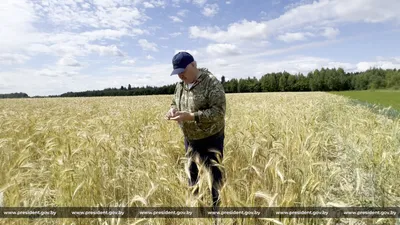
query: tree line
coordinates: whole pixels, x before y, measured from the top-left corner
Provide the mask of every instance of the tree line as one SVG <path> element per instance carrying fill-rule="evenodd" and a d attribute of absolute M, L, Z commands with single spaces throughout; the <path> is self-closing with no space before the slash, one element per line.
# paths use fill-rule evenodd
<path fill-rule="evenodd" d="M 126 96 L 149 95 L 173 94 L 175 89 L 175 84 L 166 85 L 159 87 L 152 86 L 140 87 L 132 87 L 129 83 L 128 87 L 121 86 L 120 88 L 109 88 L 102 90 L 97 90 L 78 92 L 69 92 L 62 94 L 59 96 L 50 96 L 53 97 L 80 97 L 103 96 Z"/>
<path fill-rule="evenodd" d="M 285 71 L 277 73 L 268 73 L 264 75 L 259 79 L 255 77 L 250 77 L 238 79 L 234 78 L 227 81 L 224 75 L 220 80 L 224 87 L 226 93 L 266 92 L 287 92 L 322 91 L 338 91 L 357 90 L 380 89 L 400 89 L 400 70 L 394 69 L 390 69 L 372 68 L 364 72 L 346 72 L 341 68 L 321 68 L 308 73 L 307 76 L 300 73 L 296 74 L 291 74 Z M 127 87 L 122 86 L 119 88 L 107 88 L 103 90 L 97 90 L 77 92 L 69 92 L 59 95 L 50 95 L 46 97 L 79 97 L 102 96 L 123 96 L 146 95 L 174 94 L 175 89 L 175 84 L 166 85 L 159 87 L 152 86 L 138 87 L 132 87 L 129 83 Z M 11 94 L 1 94 L 0 98 L 17 98 L 29 97 L 26 93 L 13 93 Z M 208 71 L 206 67 L 199 70 Z M 42 96 L 33 96 L 36 97 L 44 97 Z"/>
<path fill-rule="evenodd" d="M 314 91 L 340 91 L 357 90 L 380 89 L 400 89 L 400 70 L 392 69 L 386 69 L 386 70 L 374 68 L 363 72 L 345 73 L 342 68 L 335 68 L 331 69 L 324 68 L 310 72 L 305 77 L 302 73 L 296 74 L 291 74 L 287 72 L 271 73 L 263 75 L 260 79 L 252 78 L 248 77 L 247 79 L 232 79 L 226 82 L 224 77 L 220 78 L 224 84 L 225 92 L 230 93 L 257 92 L 285 92 Z"/>
<path fill-rule="evenodd" d="M 14 93 L 4 94 L 0 94 L 0 98 L 28 98 L 29 96 L 25 93 L 20 92 L 18 93 Z"/>

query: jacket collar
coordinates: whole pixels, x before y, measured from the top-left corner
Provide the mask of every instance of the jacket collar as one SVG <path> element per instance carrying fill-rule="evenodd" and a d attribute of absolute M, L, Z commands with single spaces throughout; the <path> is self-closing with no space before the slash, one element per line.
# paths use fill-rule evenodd
<path fill-rule="evenodd" d="M 185 83 L 183 82 L 185 81 L 182 81 L 180 82 L 182 86 L 185 90 L 190 90 L 192 89 L 200 83 L 205 79 L 206 75 L 203 71 L 202 73 L 199 69 L 199 73 L 197 78 L 194 82 L 191 88 L 189 89 Z"/>

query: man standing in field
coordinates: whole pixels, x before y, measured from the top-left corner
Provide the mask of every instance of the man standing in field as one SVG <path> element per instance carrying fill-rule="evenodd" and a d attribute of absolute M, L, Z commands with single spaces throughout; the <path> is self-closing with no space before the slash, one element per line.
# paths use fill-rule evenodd
<path fill-rule="evenodd" d="M 197 64 L 192 55 L 186 52 L 179 52 L 172 58 L 173 70 L 171 75 L 178 75 L 181 80 L 176 86 L 174 96 L 172 100 L 171 107 L 166 116 L 170 120 L 177 121 L 183 131 L 186 155 L 189 160 L 189 186 L 194 187 L 198 181 L 199 171 L 194 159 L 197 155 L 201 161 L 209 169 L 212 175 L 212 192 L 213 207 L 218 207 L 220 203 L 219 190 L 223 182 L 223 172 L 221 164 L 223 156 L 224 140 L 226 102 L 224 89 L 218 79 L 209 72 L 197 69 Z M 198 194 L 198 188 L 195 188 L 194 194 Z"/>

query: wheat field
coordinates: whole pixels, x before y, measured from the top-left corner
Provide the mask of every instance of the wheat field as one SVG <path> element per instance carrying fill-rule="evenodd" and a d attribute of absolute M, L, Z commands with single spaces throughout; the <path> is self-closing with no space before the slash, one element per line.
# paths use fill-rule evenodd
<path fill-rule="evenodd" d="M 184 168 L 185 164 L 183 136 L 176 122 L 165 120 L 164 116 L 169 107 L 172 96 L 151 96 L 76 98 L 14 99 L 0 100 L 0 190 L 4 206 L 177 206 L 211 205 L 211 198 L 208 192 L 207 176 L 202 176 L 200 191 L 204 198 L 196 199 L 191 197 Z M 227 180 L 221 191 L 222 206 L 281 206 L 400 206 L 400 173 L 400 120 L 372 112 L 367 108 L 348 103 L 348 98 L 321 92 L 307 93 L 269 93 L 227 94 L 226 131 L 223 165 Z M 104 225 L 129 224 L 212 224 L 212 218 L 189 219 L 163 218 L 129 219 L 103 218 L 93 219 L 83 218 L 77 219 L 0 219 L 0 224 L 100 224 Z M 313 219 L 291 218 L 279 219 L 228 218 L 220 220 L 220 224 L 340 224 L 355 224 L 362 219 Z M 393 219 L 364 219 L 365 224 L 395 224 Z"/>

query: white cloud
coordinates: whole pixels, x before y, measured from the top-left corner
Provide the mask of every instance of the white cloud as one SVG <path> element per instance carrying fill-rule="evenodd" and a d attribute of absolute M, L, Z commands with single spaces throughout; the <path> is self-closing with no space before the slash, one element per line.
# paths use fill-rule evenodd
<path fill-rule="evenodd" d="M 180 4 L 180 0 L 172 0 L 172 6 L 175 7 L 180 7 L 179 2 Z"/>
<path fill-rule="evenodd" d="M 75 76 L 79 74 L 77 71 L 67 71 L 60 69 L 47 69 L 47 68 L 35 72 L 35 75 L 39 76 L 50 77 L 70 77 Z"/>
<path fill-rule="evenodd" d="M 160 7 L 165 8 L 166 4 L 167 3 L 163 0 L 151 0 L 150 2 L 146 1 L 148 2 L 143 2 L 143 6 L 146 8 L 151 8 Z"/>
<path fill-rule="evenodd" d="M 143 4 L 145 8 L 155 8 L 155 6 L 149 2 L 144 2 Z"/>
<path fill-rule="evenodd" d="M 263 19 L 264 17 L 265 19 L 267 15 L 268 15 L 265 11 L 261 11 L 260 13 L 260 17 Z"/>
<path fill-rule="evenodd" d="M 311 24 L 316 25 L 333 24 L 347 22 L 365 22 L 370 23 L 394 20 L 400 21 L 400 16 L 395 9 L 400 8 L 400 2 L 396 0 L 387 0 L 383 5 L 381 1 L 375 0 L 365 0 L 347 1 L 341 0 L 333 1 L 321 0 L 319 1 L 299 6 L 288 11 L 277 19 L 269 21 L 269 25 L 276 29 L 280 28 L 285 29 L 296 27 L 303 25 Z M 322 13 L 315 13 L 320 12 Z"/>
<path fill-rule="evenodd" d="M 98 6 L 107 7 L 116 7 L 118 2 L 119 1 L 111 0 L 93 0 L 93 3 Z"/>
<path fill-rule="evenodd" d="M 260 42 L 256 42 L 249 44 L 250 47 L 254 46 L 256 48 L 266 47 L 271 44 L 269 43 L 271 42 L 265 41 L 258 41 Z"/>
<path fill-rule="evenodd" d="M 79 45 L 88 43 L 93 41 L 109 39 L 111 40 L 115 40 L 127 34 L 123 31 L 107 30 L 96 30 L 94 31 L 78 33 L 67 32 L 59 33 L 43 33 L 42 36 L 42 42 L 40 43 L 49 44 L 64 44 L 66 43 L 75 44 Z"/>
<path fill-rule="evenodd" d="M 36 22 L 39 18 L 35 14 L 33 4 L 24 0 L 14 0 L 12 1 L 0 1 L 0 32 L 1 36 L 0 41 L 0 52 L 8 52 L 16 50 L 21 50 L 23 47 L 28 45 L 35 41 L 40 40 L 37 35 L 36 30 L 32 23 Z"/>
<path fill-rule="evenodd" d="M 150 55 L 148 55 L 147 54 L 146 59 L 150 60 L 154 60 L 154 57 Z"/>
<path fill-rule="evenodd" d="M 166 4 L 165 0 L 152 0 L 152 2 L 155 6 L 165 8 Z"/>
<path fill-rule="evenodd" d="M 263 23 L 259 23 L 255 21 L 242 20 L 242 21 L 235 23 L 229 24 L 227 31 L 223 31 L 218 27 L 203 27 L 193 26 L 189 28 L 190 38 L 202 38 L 218 42 L 236 42 L 244 40 L 255 40 L 265 38 L 267 37 L 267 25 Z"/>
<path fill-rule="evenodd" d="M 65 56 L 59 60 L 57 64 L 61 66 L 79 67 L 83 66 L 72 56 Z"/>
<path fill-rule="evenodd" d="M 313 2 L 313 0 L 299 0 L 301 1 L 291 3 L 285 6 L 284 8 L 285 10 L 289 10 L 300 6 L 303 5 L 309 4 Z"/>
<path fill-rule="evenodd" d="M 279 40 L 286 42 L 303 41 L 307 39 L 307 36 L 312 36 L 314 35 L 310 33 L 306 33 L 299 32 L 295 33 L 286 33 L 282 35 L 280 35 L 276 38 Z"/>
<path fill-rule="evenodd" d="M 376 62 L 361 62 L 357 64 L 357 70 L 364 71 L 362 70 L 366 70 L 375 66 L 376 66 Z"/>
<path fill-rule="evenodd" d="M 190 10 L 185 9 L 183 10 L 181 10 L 176 14 L 181 17 L 185 17 L 189 11 Z"/>
<path fill-rule="evenodd" d="M 189 28 L 191 38 L 202 38 L 218 42 L 223 42 L 232 41 L 237 42 L 241 40 L 262 40 L 268 38 L 269 36 L 287 33 L 294 33 L 293 30 L 303 27 L 305 28 L 311 26 L 319 29 L 333 26 L 345 23 L 355 23 L 359 22 L 372 23 L 376 23 L 388 21 L 393 21 L 400 22 L 400 14 L 397 12 L 400 7 L 400 1 L 394 0 L 387 0 L 384 5 L 380 0 L 367 0 L 363 1 L 359 0 L 352 1 L 338 0 L 334 1 L 324 0 L 320 0 L 309 4 L 305 3 L 298 6 L 295 6 L 277 18 L 264 22 L 260 22 L 243 20 L 229 25 L 224 29 L 217 27 L 203 27 L 193 26 Z M 332 30 L 328 29 L 325 35 L 331 37 L 337 34 L 337 30 Z M 297 31 L 295 33 L 303 33 L 307 31 Z"/>
<path fill-rule="evenodd" d="M 128 59 L 121 62 L 121 63 L 125 65 L 133 65 L 137 62 L 136 61 L 135 59 Z"/>
<path fill-rule="evenodd" d="M 316 42 L 312 42 L 303 44 L 295 45 L 288 47 L 272 49 L 261 50 L 250 52 L 246 54 L 243 54 L 243 56 L 239 56 L 239 58 L 259 58 L 269 56 L 279 55 L 284 53 L 287 54 L 290 52 L 298 51 L 304 49 L 309 49 L 314 48 L 321 47 L 332 44 L 333 43 L 337 43 L 341 41 L 335 40 L 326 40 L 324 41 Z"/>
<path fill-rule="evenodd" d="M 115 47 L 109 46 L 99 47 L 90 42 L 100 41 L 104 44 L 106 40 L 118 41 L 121 37 L 126 36 L 134 37 L 140 35 L 148 34 L 147 31 L 134 27 L 139 24 L 135 18 L 142 16 L 139 20 L 143 22 L 148 18 L 143 13 L 139 12 L 135 6 L 141 2 L 137 0 L 127 1 L 123 0 L 103 1 L 97 1 L 90 3 L 79 3 L 71 1 L 58 1 L 54 0 L 38 1 L 12 0 L 14 1 L 0 1 L 0 24 L 1 30 L 0 47 L 0 51 L 5 52 L 20 52 L 25 55 L 34 56 L 38 54 L 46 54 L 62 56 L 66 55 L 83 56 L 95 52 L 105 55 L 122 55 L 121 51 Z M 47 23 L 52 23 L 57 26 L 58 31 L 44 32 L 39 32 L 35 27 Z M 73 29 L 84 26 L 83 32 L 77 32 Z M 104 6 L 111 7 L 105 10 Z"/>
<path fill-rule="evenodd" d="M 259 59 L 271 56 L 286 54 L 304 49 L 310 49 L 320 47 L 320 48 L 327 45 L 340 42 L 340 40 L 324 40 L 324 41 L 308 43 L 281 48 L 269 49 L 265 49 L 264 47 L 268 46 L 269 42 L 265 41 L 259 42 L 247 42 L 242 45 L 238 45 L 226 43 L 216 44 L 211 44 L 205 48 L 201 48 L 189 50 L 175 50 L 175 54 L 179 51 L 186 51 L 190 53 L 196 57 L 196 61 L 209 62 L 214 62 L 217 57 L 223 56 L 225 60 L 231 61 L 235 61 L 240 64 L 248 60 L 252 60 Z"/>
<path fill-rule="evenodd" d="M 267 24 L 259 23 L 255 21 L 250 21 L 244 20 L 239 22 L 228 25 L 227 31 L 222 30 L 218 27 L 204 27 L 192 26 L 189 28 L 190 38 L 202 38 L 218 42 L 235 42 L 246 39 L 247 40 L 255 40 L 265 38 L 267 37 Z"/>
<path fill-rule="evenodd" d="M 30 59 L 30 57 L 20 54 L 1 53 L 0 53 L 0 64 L 7 65 L 22 64 L 26 62 L 26 61 Z"/>
<path fill-rule="evenodd" d="M 364 71 L 374 67 L 377 68 L 387 69 L 400 68 L 400 57 L 387 58 L 383 57 L 378 57 L 378 61 L 372 62 L 359 62 L 356 66 L 358 71 Z"/>
<path fill-rule="evenodd" d="M 226 1 L 226 4 L 231 4 L 231 1 Z"/>
<path fill-rule="evenodd" d="M 17 69 L 12 71 L 0 72 L 0 81 L 4 81 L 0 87 L 0 93 L 22 92 L 26 93 L 30 96 L 41 95 L 60 94 L 69 91 L 80 91 L 85 88 L 86 85 L 94 83 L 92 79 L 84 79 L 78 76 L 80 74 L 73 68 L 68 69 L 54 68 L 47 68 L 39 70 L 25 69 Z M 82 82 L 75 82 L 78 80 Z"/>
<path fill-rule="evenodd" d="M 127 35 L 132 37 L 142 35 L 148 34 L 150 33 L 146 30 L 141 29 L 137 28 L 134 28 L 130 29 Z M 150 27 L 149 28 L 150 30 Z"/>
<path fill-rule="evenodd" d="M 122 85 L 126 86 L 129 82 L 133 87 L 149 85 L 159 86 L 174 83 L 180 79 L 175 76 L 169 76 L 172 69 L 172 64 L 161 64 L 153 62 L 150 65 L 141 67 L 109 67 L 109 73 L 103 75 L 101 80 L 99 80 L 99 84 L 117 87 Z"/>
<path fill-rule="evenodd" d="M 141 46 L 144 51 L 152 51 L 156 52 L 158 51 L 157 44 L 155 43 L 150 42 L 145 39 L 140 39 L 138 42 L 140 46 Z"/>
<path fill-rule="evenodd" d="M 85 46 L 87 47 L 87 48 L 90 52 L 99 54 L 101 56 L 117 56 L 122 57 L 125 55 L 118 47 L 114 45 L 107 46 L 95 45 L 89 44 Z"/>
<path fill-rule="evenodd" d="M 202 14 L 206 16 L 207 17 L 212 17 L 216 15 L 218 13 L 219 9 L 218 5 L 216 4 L 207 4 L 204 8 L 202 12 Z"/>
<path fill-rule="evenodd" d="M 217 58 L 215 61 L 215 63 L 219 66 L 224 67 L 228 65 L 229 65 L 228 61 L 224 59 Z"/>
<path fill-rule="evenodd" d="M 131 1 L 94 1 L 92 5 L 92 9 L 89 9 L 79 4 L 68 4 L 68 1 L 48 0 L 49 4 L 44 4 L 47 2 L 37 3 L 35 4 L 41 6 L 39 13 L 45 16 L 48 21 L 55 25 L 74 29 L 86 27 L 99 28 L 127 28 L 132 26 L 139 25 L 146 21 L 149 18 L 137 8 Z"/>
<path fill-rule="evenodd" d="M 115 46 L 101 46 L 97 44 L 91 44 L 96 41 L 105 42 L 106 40 L 117 41 L 124 36 L 134 37 L 143 34 L 147 34 L 148 32 L 143 30 L 134 28 L 135 29 L 120 29 L 122 30 L 105 29 L 89 31 L 78 33 L 72 33 L 68 32 L 62 33 L 45 33 L 41 35 L 41 41 L 38 43 L 34 43 L 27 46 L 25 50 L 28 54 L 33 55 L 42 53 L 62 56 L 66 55 L 85 56 L 91 53 L 96 52 L 102 55 L 117 55 L 122 56 L 124 53 Z"/>
<path fill-rule="evenodd" d="M 89 46 L 91 46 L 88 44 L 83 46 L 80 44 L 75 43 L 71 41 L 68 42 L 64 43 L 64 44 L 60 42 L 54 44 L 50 44 L 49 43 L 48 48 L 51 54 L 59 56 L 68 55 L 80 56 L 84 56 L 89 54 L 93 52 L 95 47 L 90 48 Z"/>
<path fill-rule="evenodd" d="M 197 5 L 197 6 L 201 7 L 208 1 L 206 0 L 193 0 L 193 4 Z"/>
<path fill-rule="evenodd" d="M 29 53 L 27 54 L 34 55 L 39 53 L 52 54 L 53 52 L 53 51 L 48 45 L 40 44 L 31 44 L 27 46 L 25 50 Z"/>
<path fill-rule="evenodd" d="M 273 0 L 272 3 L 273 5 L 277 5 L 281 3 L 281 0 Z"/>
<path fill-rule="evenodd" d="M 174 22 L 183 22 L 179 17 L 175 16 L 170 16 L 169 18 Z"/>
<path fill-rule="evenodd" d="M 148 31 L 137 28 L 127 29 L 123 28 L 118 30 L 114 29 L 104 29 L 89 31 L 84 32 L 76 34 L 65 34 L 68 35 L 78 36 L 79 39 L 84 39 L 83 42 L 84 42 L 109 39 L 107 40 L 119 40 L 121 37 L 126 36 L 134 37 L 140 35 L 148 34 Z M 72 37 L 65 37 L 69 39 L 74 38 Z"/>
<path fill-rule="evenodd" d="M 322 34 L 322 36 L 326 37 L 327 38 L 334 38 L 340 34 L 340 33 L 339 29 L 330 27 L 326 28 L 325 28 Z"/>
<path fill-rule="evenodd" d="M 254 65 L 259 63 L 263 63 L 267 61 L 271 61 L 269 57 L 283 54 L 287 55 L 291 52 L 298 51 L 302 49 L 310 49 L 318 47 L 322 47 L 329 44 L 341 42 L 338 40 L 326 40 L 318 42 L 301 44 L 283 48 L 267 49 L 260 49 L 260 45 L 258 42 L 247 42 L 242 45 L 243 46 L 226 43 L 224 44 L 211 44 L 212 47 L 195 49 L 196 52 L 198 52 L 198 56 L 195 56 L 196 61 L 198 61 L 207 66 L 213 66 L 212 68 L 218 67 L 216 59 L 224 59 L 227 63 L 219 63 L 222 64 L 228 64 L 229 68 L 235 68 L 240 67 L 241 64 L 244 68 L 248 64 Z M 230 71 L 234 74 L 239 74 L 239 72 L 235 70 Z M 262 43 L 261 45 L 268 45 L 268 43 Z M 250 71 L 247 73 L 252 74 L 252 72 Z"/>
<path fill-rule="evenodd" d="M 209 55 L 223 55 L 221 56 L 230 55 L 236 55 L 240 54 L 239 50 L 238 49 L 235 45 L 231 44 L 212 44 L 207 47 L 207 50 L 206 50 Z"/>
<path fill-rule="evenodd" d="M 172 37 L 176 37 L 182 35 L 182 33 L 180 32 L 175 32 L 170 34 L 168 34 Z"/>
<path fill-rule="evenodd" d="M 309 72 L 317 69 L 321 69 L 322 67 L 327 68 L 338 68 L 340 67 L 346 70 L 354 70 L 354 66 L 353 64 L 334 61 L 329 59 L 316 57 L 299 56 L 297 57 L 293 57 L 277 61 L 268 62 L 262 63 L 257 64 L 256 69 L 255 69 L 259 75 L 263 70 L 264 73 L 273 72 L 279 72 L 286 71 L 293 74 L 299 73 L 303 73 L 305 76 Z"/>
<path fill-rule="evenodd" d="M 90 9 L 91 5 L 87 2 L 86 2 L 82 4 L 81 3 L 82 8 L 86 9 Z"/>

